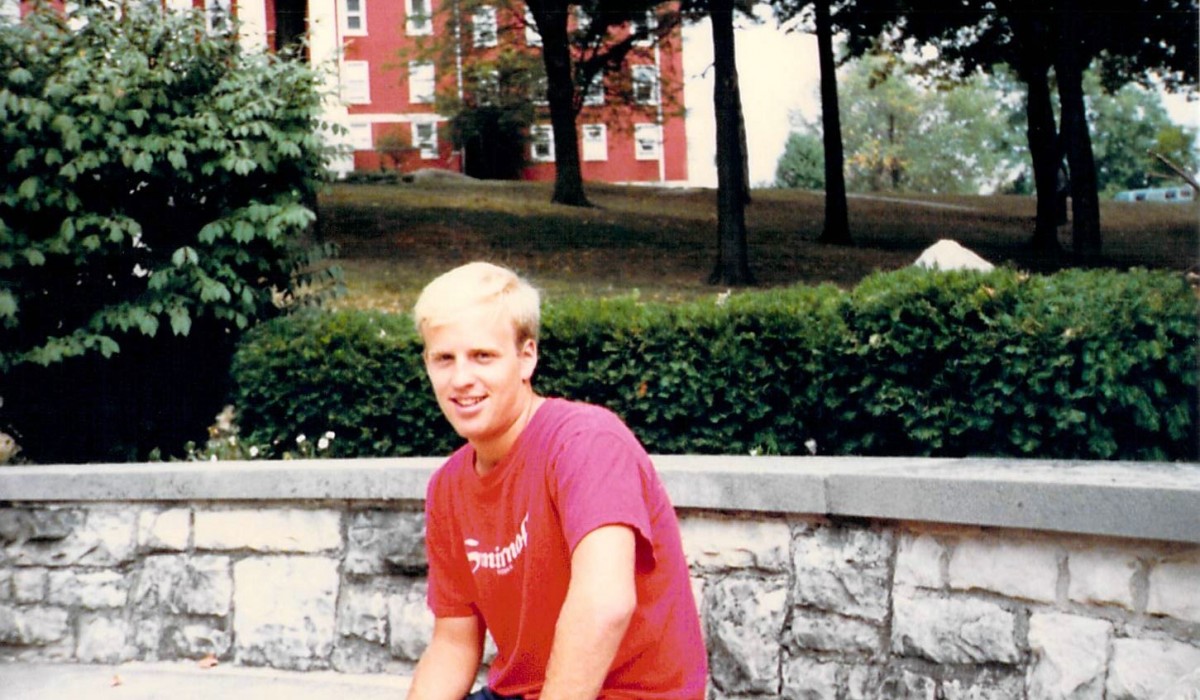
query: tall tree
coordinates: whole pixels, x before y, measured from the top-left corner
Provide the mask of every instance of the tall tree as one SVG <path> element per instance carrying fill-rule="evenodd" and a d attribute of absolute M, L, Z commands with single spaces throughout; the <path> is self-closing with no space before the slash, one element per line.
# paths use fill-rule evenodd
<path fill-rule="evenodd" d="M 745 222 L 745 174 L 742 133 L 740 122 L 740 95 L 735 57 L 735 43 L 733 22 L 734 0 L 709 0 L 709 14 L 712 25 L 714 57 L 714 103 L 716 123 L 716 150 L 718 177 L 717 207 L 718 215 L 718 258 L 708 280 L 710 284 L 739 285 L 754 284 L 754 278 L 750 270 Z"/>
<path fill-rule="evenodd" d="M 1075 0 L 856 0 L 853 22 L 849 22 L 851 51 L 864 52 L 882 36 L 939 49 L 941 67 L 959 71 L 986 70 L 1001 62 L 1014 68 L 1031 89 L 1028 101 L 1030 141 L 1039 193 L 1039 216 L 1034 242 L 1043 246 L 1056 222 L 1051 205 L 1044 208 L 1042 200 L 1050 198 L 1063 149 L 1072 165 L 1073 247 L 1078 258 L 1089 260 L 1100 254 L 1101 238 L 1093 160 L 1082 86 L 1082 71 L 1098 59 L 1111 84 L 1161 79 L 1169 86 L 1194 85 L 1200 62 L 1200 11 L 1195 0 L 1127 0 L 1086 7 Z M 1062 113 L 1062 140 L 1049 138 L 1047 99 L 1050 69 L 1057 82 Z"/>
<path fill-rule="evenodd" d="M 825 187 L 825 214 L 823 230 L 818 240 L 824 243 L 843 245 L 852 245 L 848 219 L 848 209 L 844 171 L 844 157 L 835 63 L 833 49 L 833 22 L 830 8 L 831 0 L 815 0 L 816 29 L 820 75 L 820 88 L 822 111 Z"/>
<path fill-rule="evenodd" d="M 812 30 L 817 37 L 822 115 L 822 138 L 824 149 L 825 210 L 823 230 L 819 238 L 821 242 L 842 245 L 852 245 L 852 239 L 849 228 L 845 178 L 845 163 L 833 39 L 836 27 L 833 11 L 833 0 L 772 0 L 772 6 L 782 22 L 800 17 L 812 9 L 813 17 Z"/>
<path fill-rule="evenodd" d="M 552 202 L 575 206 L 591 206 L 584 191 L 579 149 L 576 131 L 575 87 L 568 27 L 571 3 L 567 0 L 528 0 L 529 11 L 541 36 L 543 62 L 547 80 L 547 96 L 554 139 L 556 174 Z"/>

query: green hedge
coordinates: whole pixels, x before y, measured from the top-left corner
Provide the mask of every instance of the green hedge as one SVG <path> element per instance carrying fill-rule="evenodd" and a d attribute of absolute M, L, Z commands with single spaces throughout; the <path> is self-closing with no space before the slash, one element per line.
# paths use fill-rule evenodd
<path fill-rule="evenodd" d="M 1006 269 L 988 273 L 935 273 L 912 269 L 871 276 L 849 293 L 828 285 L 738 294 L 721 303 L 711 300 L 678 305 L 640 303 L 636 299 L 555 301 L 546 306 L 536 386 L 541 393 L 597 402 L 616 410 L 654 453 L 732 453 L 825 454 L 1026 456 L 1044 458 L 1196 459 L 1197 451 L 1198 296 L 1179 275 L 1155 272 L 1070 271 L 1052 276 L 1029 276 Z M 443 421 L 422 373 L 419 342 L 407 317 L 370 312 L 314 312 L 278 319 L 253 330 L 236 354 L 233 376 L 244 435 L 258 444 L 279 443 L 332 430 L 338 435 L 331 453 L 341 456 L 444 454 L 458 442 Z"/>

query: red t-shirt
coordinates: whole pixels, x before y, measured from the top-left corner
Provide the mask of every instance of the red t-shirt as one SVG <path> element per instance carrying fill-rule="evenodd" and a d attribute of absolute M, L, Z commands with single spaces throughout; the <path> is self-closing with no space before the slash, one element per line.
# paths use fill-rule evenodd
<path fill-rule="evenodd" d="M 481 615 L 500 652 L 489 669 L 488 684 L 497 694 L 537 697 L 543 685 L 557 620 L 569 585 L 571 552 L 584 536 L 603 525 L 624 524 L 635 530 L 637 545 L 636 572 L 637 608 L 605 681 L 600 698 L 701 699 L 705 694 L 707 659 L 675 512 L 646 452 L 621 420 L 604 408 L 548 398 L 534 415 L 507 456 L 482 478 L 474 471 L 474 451 L 468 444 L 456 451 L 431 479 L 426 500 L 430 607 L 438 618 Z"/>

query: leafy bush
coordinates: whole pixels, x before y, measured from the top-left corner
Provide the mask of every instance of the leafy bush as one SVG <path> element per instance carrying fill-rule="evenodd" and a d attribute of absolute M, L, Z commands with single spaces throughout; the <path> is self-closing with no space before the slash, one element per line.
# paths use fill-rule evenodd
<path fill-rule="evenodd" d="M 221 405 L 234 341 L 256 320 L 276 314 L 276 302 L 311 281 L 305 270 L 327 252 L 300 242 L 315 215 L 304 203 L 314 201 L 327 153 L 318 128 L 320 101 L 315 73 L 302 64 L 242 51 L 234 34 L 208 34 L 202 13 L 164 13 L 155 5 L 86 3 L 67 14 L 42 4 L 20 23 L 0 23 L 0 272 L 6 282 L 0 292 L 0 372 L 4 374 L 1 424 L 14 427 L 28 455 L 40 462 L 128 458 L 202 427 Z"/>
<path fill-rule="evenodd" d="M 621 414 L 653 453 L 885 454 L 950 456 L 981 455 L 1056 458 L 1195 459 L 1197 455 L 1197 296 L 1178 275 L 1162 273 L 1068 272 L 1044 278 L 1002 269 L 991 273 L 941 273 L 912 269 L 872 276 L 850 293 L 828 286 L 746 293 L 724 299 L 673 306 L 640 303 L 634 298 L 555 302 L 545 308 L 539 367 L 534 381 L 540 392 L 604 404 Z M 338 432 L 338 455 L 445 454 L 458 442 L 444 423 L 424 377 L 418 340 L 407 317 L 355 311 L 319 312 L 276 320 L 253 331 L 239 350 L 234 368 L 235 398 L 252 441 L 285 441 L 300 433 Z"/>

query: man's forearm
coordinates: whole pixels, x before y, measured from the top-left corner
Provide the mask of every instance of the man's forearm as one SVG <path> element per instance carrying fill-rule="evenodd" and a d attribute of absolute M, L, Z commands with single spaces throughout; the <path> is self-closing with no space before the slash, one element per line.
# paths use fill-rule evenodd
<path fill-rule="evenodd" d="M 573 597 L 569 595 L 560 613 L 541 700 L 594 700 L 599 694 L 632 617 L 632 605 L 626 610 L 609 606 L 599 606 L 582 595 Z"/>
<path fill-rule="evenodd" d="M 470 690 L 478 671 L 482 652 L 481 644 L 436 633 L 419 661 L 407 696 L 408 700 L 461 700 Z"/>

